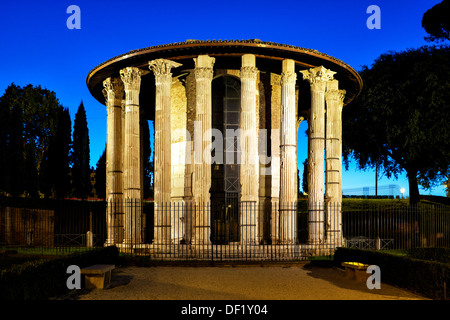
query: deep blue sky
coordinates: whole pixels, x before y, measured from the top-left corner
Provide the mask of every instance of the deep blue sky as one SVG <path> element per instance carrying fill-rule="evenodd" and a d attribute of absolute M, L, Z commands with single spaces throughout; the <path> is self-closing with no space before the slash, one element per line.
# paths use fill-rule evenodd
<path fill-rule="evenodd" d="M 189 39 L 257 39 L 315 49 L 340 59 L 359 71 L 362 65 L 371 65 L 379 55 L 388 51 L 399 51 L 424 45 L 426 33 L 421 26 L 422 13 L 442 0 L 385 1 L 379 0 L 330 1 L 326 0 L 304 1 L 282 1 L 253 0 L 209 1 L 200 0 L 188 1 L 83 1 L 79 0 L 63 1 L 2 1 L 0 5 L 0 96 L 11 82 L 21 86 L 29 84 L 40 85 L 55 92 L 62 105 L 69 108 L 72 120 L 82 99 L 87 113 L 91 147 L 91 166 L 95 165 L 104 148 L 106 139 L 106 108 L 90 96 L 85 82 L 88 72 L 103 61 L 131 50 Z M 372 170 L 362 172 L 352 166 L 349 171 L 343 171 L 343 190 L 374 185 L 375 176 Z M 65 12 L 70 5 L 78 5 L 81 10 L 81 30 L 69 30 L 65 24 L 70 15 Z M 369 30 L 365 24 L 370 15 L 365 12 L 370 5 L 378 5 L 381 10 L 381 29 Z M 306 158 L 305 122 L 299 130 L 299 164 Z M 379 185 L 395 184 L 408 190 L 407 180 L 403 174 L 399 180 L 380 178 Z M 444 195 L 444 187 L 432 189 L 432 194 Z M 426 195 L 430 191 L 420 191 Z"/>

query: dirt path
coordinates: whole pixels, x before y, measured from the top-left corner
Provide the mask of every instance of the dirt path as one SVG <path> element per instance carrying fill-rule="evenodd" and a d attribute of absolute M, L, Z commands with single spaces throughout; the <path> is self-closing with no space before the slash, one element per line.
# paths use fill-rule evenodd
<path fill-rule="evenodd" d="M 385 284 L 381 274 L 381 289 L 368 289 L 366 284 L 347 279 L 342 269 L 314 267 L 302 265 L 292 265 L 290 266 L 242 266 L 234 267 L 230 266 L 214 267 L 129 267 L 117 268 L 113 274 L 111 288 L 104 290 L 80 290 L 74 298 L 82 300 L 421 300 L 426 298 L 408 291 Z"/>

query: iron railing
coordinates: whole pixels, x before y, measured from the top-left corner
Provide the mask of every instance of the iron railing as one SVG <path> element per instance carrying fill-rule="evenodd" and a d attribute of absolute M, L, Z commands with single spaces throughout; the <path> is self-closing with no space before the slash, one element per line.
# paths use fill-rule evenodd
<path fill-rule="evenodd" d="M 336 204 L 322 204 L 309 207 L 306 200 L 286 205 L 270 201 L 257 203 L 221 202 L 210 203 L 177 202 L 158 204 L 136 200 L 117 201 L 56 201 L 44 208 L 23 208 L 16 206 L 0 206 L 0 247 L 49 248 L 60 250 L 78 250 L 115 244 L 124 254 L 147 255 L 153 260 L 211 260 L 215 261 L 238 260 L 301 260 L 313 255 L 330 255 L 337 246 L 343 246 L 370 249 L 405 249 L 415 247 L 450 247 L 450 206 L 428 205 L 352 206 Z"/>

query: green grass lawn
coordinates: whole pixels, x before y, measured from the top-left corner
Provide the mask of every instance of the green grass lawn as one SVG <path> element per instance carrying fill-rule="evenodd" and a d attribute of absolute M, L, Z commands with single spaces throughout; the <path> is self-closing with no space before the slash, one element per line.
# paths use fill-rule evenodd
<path fill-rule="evenodd" d="M 354 209 L 361 209 L 361 207 L 379 207 L 377 206 L 384 207 L 406 207 L 410 204 L 408 199 L 342 199 L 342 209 L 348 211 Z"/>
<path fill-rule="evenodd" d="M 379 206 L 400 207 L 405 207 L 409 206 L 409 199 L 373 199 L 351 198 L 342 198 L 342 207 L 345 209 L 359 209 L 362 207 L 375 207 Z M 439 203 L 435 203 L 431 201 L 427 200 L 422 200 L 416 205 L 421 206 L 426 206 L 432 204 L 439 205 Z M 301 205 L 307 207 L 308 201 L 307 199 L 299 199 L 298 201 Z"/>
<path fill-rule="evenodd" d="M 407 250 L 405 249 L 390 249 L 386 250 L 382 250 L 382 252 L 383 252 L 399 256 L 406 256 L 404 257 L 408 256 Z"/>

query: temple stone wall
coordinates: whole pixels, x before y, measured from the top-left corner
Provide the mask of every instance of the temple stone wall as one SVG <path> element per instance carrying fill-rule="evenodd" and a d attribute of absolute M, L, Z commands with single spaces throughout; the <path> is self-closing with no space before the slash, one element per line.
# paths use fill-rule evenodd
<path fill-rule="evenodd" d="M 177 78 L 172 80 L 171 95 L 171 145 L 171 179 L 171 199 L 174 201 L 178 201 L 183 200 L 185 193 L 185 187 L 186 157 L 186 149 L 189 145 L 189 141 L 187 141 L 188 135 L 186 131 L 187 129 L 187 101 L 186 90 L 183 84 L 179 78 Z"/>
<path fill-rule="evenodd" d="M 192 199 L 192 177 L 194 157 L 194 129 L 196 97 L 196 86 L 192 71 L 184 77 L 173 79 L 171 89 L 171 152 L 172 166 L 171 175 L 172 179 L 171 186 L 171 199 L 175 201 Z M 281 92 L 280 75 L 272 73 L 258 73 L 257 81 L 256 104 L 257 129 L 263 129 L 266 133 L 258 135 L 258 145 L 265 143 L 265 150 L 258 150 L 258 154 L 267 157 L 267 164 L 259 163 L 260 174 L 259 195 L 260 201 L 269 200 L 273 198 L 278 199 L 279 193 L 279 141 Z M 214 78 L 222 76 L 232 76 L 240 78 L 240 70 L 226 69 L 215 70 Z"/>

